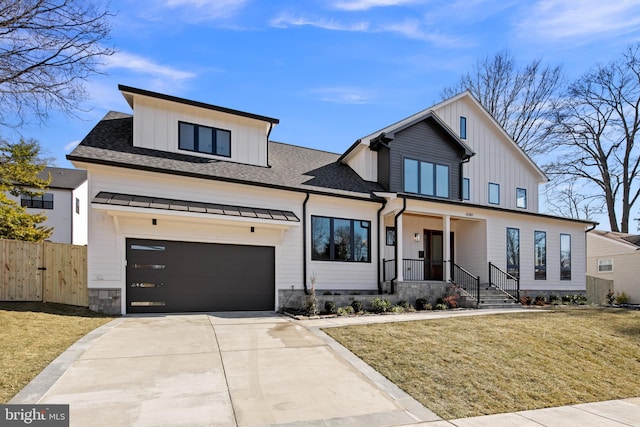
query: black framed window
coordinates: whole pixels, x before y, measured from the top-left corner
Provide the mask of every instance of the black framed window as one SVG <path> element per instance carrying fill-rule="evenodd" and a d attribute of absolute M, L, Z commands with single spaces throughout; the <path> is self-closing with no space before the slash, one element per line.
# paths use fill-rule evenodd
<path fill-rule="evenodd" d="M 386 227 L 386 245 L 389 246 L 395 246 L 396 242 L 396 231 L 395 227 L 388 227 L 390 226 Z"/>
<path fill-rule="evenodd" d="M 21 199 L 21 206 L 24 207 L 29 208 L 46 209 L 50 210 L 54 209 L 54 195 L 51 193 L 43 193 L 45 194 L 31 196 L 22 194 Z"/>
<path fill-rule="evenodd" d="M 370 262 L 370 221 L 316 216 L 311 216 L 311 260 L 330 261 L 363 262 Z"/>
<path fill-rule="evenodd" d="M 226 157 L 231 157 L 231 132 L 227 130 L 183 122 L 179 122 L 179 149 L 184 150 L 216 155 Z"/>
<path fill-rule="evenodd" d="M 561 265 L 560 278 L 562 280 L 571 280 L 571 235 L 567 234 L 560 234 L 560 267 Z"/>
<path fill-rule="evenodd" d="M 534 231 L 534 275 L 535 280 L 546 280 L 546 272 L 547 258 L 546 254 L 547 248 L 546 236 L 546 232 L 542 231 Z"/>
<path fill-rule="evenodd" d="M 79 198 L 75 198 L 75 208 L 76 214 L 80 214 L 80 200 Z"/>
<path fill-rule="evenodd" d="M 408 193 L 413 193 L 444 198 L 449 198 L 449 166 L 405 158 L 404 161 L 404 191 Z"/>
<path fill-rule="evenodd" d="M 517 188 L 516 191 L 516 206 L 519 208 L 527 208 L 527 190 L 523 188 Z"/>
<path fill-rule="evenodd" d="M 470 200 L 470 179 L 468 178 L 463 178 L 463 185 L 462 190 L 463 200 Z"/>
<path fill-rule="evenodd" d="M 516 228 L 507 228 L 506 239 L 507 272 L 514 277 L 519 278 L 520 266 L 520 230 Z"/>
<path fill-rule="evenodd" d="M 488 201 L 490 204 L 494 204 L 499 205 L 500 203 L 500 185 L 496 183 L 489 182 L 488 187 L 488 195 L 489 193 Z"/>
<path fill-rule="evenodd" d="M 466 117 L 462 116 L 460 116 L 460 138 L 463 139 L 467 139 L 467 121 Z"/>

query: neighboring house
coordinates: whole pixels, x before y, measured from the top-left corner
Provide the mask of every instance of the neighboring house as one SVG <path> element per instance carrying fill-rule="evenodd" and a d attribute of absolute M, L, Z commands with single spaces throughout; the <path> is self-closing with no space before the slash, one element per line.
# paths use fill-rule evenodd
<path fill-rule="evenodd" d="M 640 235 L 597 230 L 592 230 L 587 236 L 587 275 L 615 281 L 612 291 L 619 293 L 625 293 L 629 298 L 629 303 L 640 304 Z"/>
<path fill-rule="evenodd" d="M 307 289 L 315 275 L 317 293 L 353 291 L 374 293 L 403 283 L 444 285 L 464 269 L 487 283 L 491 264 L 520 278 L 520 288 L 536 294 L 585 292 L 585 230 L 594 223 L 538 214 L 538 186 L 546 177 L 468 91 L 358 140 L 342 155 L 268 140 L 277 119 L 119 85 L 134 114 L 108 113 L 67 157 L 77 167 L 89 170 L 91 210 L 89 221 L 89 285 L 93 308 L 107 309 L 114 305 L 122 312 L 158 312 L 228 310 L 272 310 L 286 304 L 292 296 Z M 492 280 L 509 277 L 492 267 Z"/>
<path fill-rule="evenodd" d="M 27 213 L 35 213 L 44 212 L 48 219 L 41 225 L 53 228 L 53 232 L 48 241 L 80 245 L 86 245 L 88 240 L 88 191 L 87 170 L 52 167 L 46 167 L 38 176 L 43 179 L 51 179 L 48 188 L 44 190 L 43 194 L 37 196 L 21 195 L 20 197 L 8 196 L 27 209 Z"/>

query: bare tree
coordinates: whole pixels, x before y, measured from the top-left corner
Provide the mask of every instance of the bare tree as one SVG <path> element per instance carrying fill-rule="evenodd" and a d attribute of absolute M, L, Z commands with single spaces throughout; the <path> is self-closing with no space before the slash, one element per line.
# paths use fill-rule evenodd
<path fill-rule="evenodd" d="M 638 176 L 640 172 L 640 155 L 634 141 L 640 127 L 640 43 L 627 49 L 620 58 L 603 65 L 598 65 L 569 86 L 565 97 L 556 114 L 558 154 L 547 168 L 547 173 L 577 182 L 595 184 L 600 197 L 604 199 L 611 231 L 629 232 L 630 211 L 640 194 Z M 621 219 L 619 225 L 616 210 L 620 207 Z"/>
<path fill-rule="evenodd" d="M 601 194 L 595 194 L 590 190 L 579 184 L 575 178 L 571 177 L 566 178 L 562 175 L 556 175 L 546 186 L 545 192 L 547 209 L 551 212 L 557 215 L 570 218 L 588 220 L 592 220 L 597 216 L 606 213 L 604 200 Z"/>
<path fill-rule="evenodd" d="M 74 111 L 85 97 L 84 83 L 89 76 L 98 72 L 98 66 L 102 58 L 113 53 L 113 49 L 105 44 L 110 32 L 109 12 L 91 1 L 79 0 L 0 0 L 0 106 L 0 125 L 18 126 L 31 114 L 39 121 L 44 121 L 52 108 L 68 113 Z"/>
<path fill-rule="evenodd" d="M 532 157 L 546 153 L 550 131 L 549 125 L 553 116 L 553 109 L 563 82 L 562 67 L 543 66 L 541 60 L 537 59 L 522 67 L 518 67 L 512 54 L 509 50 L 498 51 L 493 57 L 487 57 L 478 61 L 472 71 L 462 76 L 456 85 L 443 89 L 442 98 L 446 99 L 465 90 L 469 90 L 522 149 Z"/>

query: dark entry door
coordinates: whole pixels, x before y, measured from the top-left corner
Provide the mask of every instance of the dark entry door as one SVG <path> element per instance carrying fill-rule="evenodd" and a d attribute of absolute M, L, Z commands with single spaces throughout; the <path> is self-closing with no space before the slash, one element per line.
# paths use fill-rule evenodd
<path fill-rule="evenodd" d="M 443 232 L 440 230 L 424 230 L 424 249 L 425 253 L 424 276 L 424 280 L 444 280 L 443 271 L 444 273 L 444 259 Z M 453 266 L 454 242 L 454 235 L 451 231 L 450 236 L 451 263 Z"/>
<path fill-rule="evenodd" d="M 143 239 L 126 239 L 127 275 L 126 300 L 128 313 L 261 310 L 273 310 L 275 295 L 275 248 L 268 247 L 168 241 Z"/>

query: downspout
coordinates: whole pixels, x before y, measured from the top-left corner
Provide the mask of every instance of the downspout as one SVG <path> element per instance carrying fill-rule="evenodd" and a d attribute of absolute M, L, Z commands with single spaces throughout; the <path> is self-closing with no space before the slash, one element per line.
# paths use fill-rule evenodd
<path fill-rule="evenodd" d="M 303 228 L 303 252 L 302 250 L 303 256 L 303 286 L 305 295 L 308 295 L 307 282 L 307 215 L 306 213 L 307 203 L 310 197 L 310 193 L 306 193 L 306 197 L 305 198 L 302 206 L 303 212 L 302 216 L 303 216 L 302 224 Z"/>
<path fill-rule="evenodd" d="M 381 229 L 382 223 L 381 225 L 380 215 L 382 211 L 385 207 L 387 203 L 386 199 L 382 201 L 382 205 L 377 212 L 377 225 L 378 247 L 378 251 L 380 251 L 380 247 L 382 247 L 381 239 L 382 239 Z M 377 272 L 378 294 L 383 294 L 382 283 L 384 279 L 383 277 L 381 281 L 381 271 L 382 255 L 380 252 L 378 255 Z"/>
<path fill-rule="evenodd" d="M 394 227 L 396 234 L 395 249 L 394 247 L 395 255 L 395 272 L 394 276 L 391 280 L 391 288 L 390 290 L 392 294 L 395 293 L 395 282 L 397 278 L 397 274 L 401 265 L 401 260 L 398 260 L 398 246 L 401 240 L 397 234 L 397 222 L 399 217 L 403 214 L 406 209 L 406 197 L 403 197 L 403 207 L 394 217 Z"/>
<path fill-rule="evenodd" d="M 269 163 L 269 138 L 272 131 L 273 127 L 274 126 L 272 122 L 269 123 L 269 128 L 266 137 L 266 149 L 267 163 L 267 167 L 271 167 L 271 165 Z"/>

